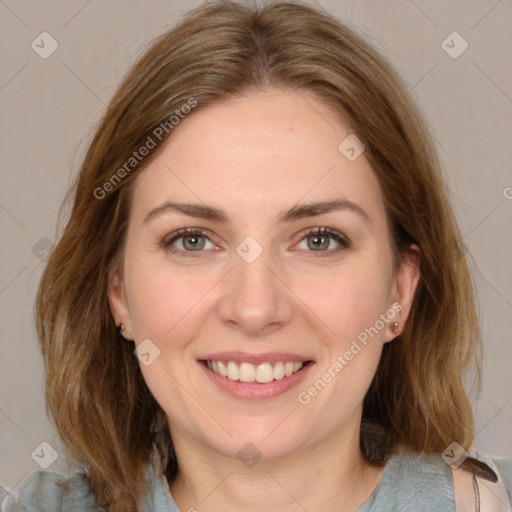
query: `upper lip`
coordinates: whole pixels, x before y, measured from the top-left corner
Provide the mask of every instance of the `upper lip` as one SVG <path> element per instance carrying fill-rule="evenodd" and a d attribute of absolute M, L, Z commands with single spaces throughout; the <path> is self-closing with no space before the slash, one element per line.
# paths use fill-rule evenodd
<path fill-rule="evenodd" d="M 267 362 L 273 364 L 280 362 L 301 362 L 312 361 L 312 359 L 310 358 L 295 354 L 283 352 L 269 352 L 257 354 L 237 351 L 230 351 L 228 352 L 221 352 L 209 354 L 201 357 L 197 360 L 222 361 L 232 361 L 239 364 L 243 362 L 247 362 L 256 365 Z"/>

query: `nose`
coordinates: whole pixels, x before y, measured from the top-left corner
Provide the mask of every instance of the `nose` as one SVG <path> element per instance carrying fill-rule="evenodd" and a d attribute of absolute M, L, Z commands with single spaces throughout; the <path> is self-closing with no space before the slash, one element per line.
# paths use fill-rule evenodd
<path fill-rule="evenodd" d="M 283 278 L 273 266 L 271 256 L 265 250 L 256 260 L 249 263 L 241 257 L 234 255 L 234 268 L 226 277 L 223 292 L 218 305 L 219 316 L 222 322 L 229 327 L 252 336 L 264 336 L 283 328 L 292 321 L 293 313 L 292 294 L 286 285 Z"/>

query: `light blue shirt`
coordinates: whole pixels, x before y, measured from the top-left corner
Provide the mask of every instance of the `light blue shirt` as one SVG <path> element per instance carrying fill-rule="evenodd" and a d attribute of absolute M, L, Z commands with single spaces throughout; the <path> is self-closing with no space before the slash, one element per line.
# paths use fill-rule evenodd
<path fill-rule="evenodd" d="M 412 454 L 401 449 L 394 455 L 388 461 L 379 484 L 368 500 L 356 512 L 398 512 L 456 511 L 453 484 L 450 468 L 439 455 Z M 21 483 L 18 494 L 0 486 L 0 512 L 103 512 L 95 504 L 83 473 L 75 473 L 70 479 L 51 471 L 38 471 L 27 476 Z M 142 511 L 147 512 L 180 512 L 170 493 L 168 483 L 161 469 L 165 463 L 155 448 L 152 464 L 145 469 L 147 490 Z M 470 453 L 470 455 L 486 463 L 499 474 L 504 482 L 512 507 L 512 459 L 487 457 L 477 453 Z"/>

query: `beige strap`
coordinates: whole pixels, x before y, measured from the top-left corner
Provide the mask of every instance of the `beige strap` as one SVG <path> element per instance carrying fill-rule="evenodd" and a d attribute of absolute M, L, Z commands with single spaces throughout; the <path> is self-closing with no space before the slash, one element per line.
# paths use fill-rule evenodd
<path fill-rule="evenodd" d="M 473 473 L 460 468 L 452 469 L 452 476 L 455 490 L 456 512 L 511 512 L 508 495 L 502 480 L 498 474 L 498 481 L 494 483 L 476 476 L 476 483 L 474 482 Z"/>

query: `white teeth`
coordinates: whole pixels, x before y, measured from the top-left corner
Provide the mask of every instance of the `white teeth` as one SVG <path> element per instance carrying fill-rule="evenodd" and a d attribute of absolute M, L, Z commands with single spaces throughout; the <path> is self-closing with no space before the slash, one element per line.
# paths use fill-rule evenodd
<path fill-rule="evenodd" d="M 218 361 L 218 373 L 223 377 L 227 377 L 227 369 L 223 362 L 222 361 Z"/>
<path fill-rule="evenodd" d="M 270 382 L 274 379 L 273 374 L 273 369 L 270 363 L 263 363 L 258 366 L 256 372 L 256 378 L 257 382 L 264 383 Z"/>
<path fill-rule="evenodd" d="M 254 382 L 256 379 L 256 371 L 254 365 L 245 362 L 240 364 L 239 371 L 239 380 L 243 382 Z"/>
<path fill-rule="evenodd" d="M 282 362 L 277 362 L 275 366 L 274 367 L 274 379 L 276 379 L 278 380 L 283 378 L 284 376 L 284 363 Z"/>
<path fill-rule="evenodd" d="M 231 380 L 239 380 L 239 370 L 238 365 L 231 361 L 229 361 L 227 367 L 227 377 Z"/>
<path fill-rule="evenodd" d="M 240 365 L 232 361 L 227 362 L 227 366 L 223 361 L 206 361 L 206 366 L 211 370 L 221 376 L 235 381 L 267 383 L 275 380 L 279 380 L 300 370 L 303 366 L 303 362 L 278 362 L 273 366 L 267 362 L 255 365 L 243 361 Z"/>

